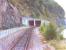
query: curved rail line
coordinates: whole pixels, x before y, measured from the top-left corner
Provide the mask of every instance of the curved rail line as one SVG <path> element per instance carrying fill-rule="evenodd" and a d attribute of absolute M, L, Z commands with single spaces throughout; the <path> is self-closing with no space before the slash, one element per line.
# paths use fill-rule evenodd
<path fill-rule="evenodd" d="M 6 37 L 2 39 L 0 39 L 0 46 L 2 47 L 2 50 L 29 50 L 29 44 L 30 44 L 31 37 L 33 33 L 32 32 L 33 32 L 33 28 L 29 28 L 25 30 L 25 32 L 19 32 L 19 31 L 23 31 L 23 30 L 19 30 L 13 34 L 9 35 Z M 12 38 L 15 38 L 15 39 L 12 39 Z M 17 34 L 16 36 L 15 34 Z M 11 36 L 13 37 L 11 38 Z M 11 38 L 11 39 L 10 38 Z M 11 42 L 10 42 L 11 41 Z M 7 42 L 7 43 L 6 42 Z M 1 45 L 2 45 L 2 46 Z M 5 45 L 6 45 L 6 46 Z"/>

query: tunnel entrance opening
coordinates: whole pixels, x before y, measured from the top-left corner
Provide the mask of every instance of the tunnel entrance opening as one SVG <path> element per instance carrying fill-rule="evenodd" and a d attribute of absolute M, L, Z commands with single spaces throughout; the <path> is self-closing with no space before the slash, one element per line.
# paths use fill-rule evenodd
<path fill-rule="evenodd" d="M 29 20 L 29 26 L 33 26 L 38 27 L 41 25 L 41 20 Z"/>
<path fill-rule="evenodd" d="M 29 26 L 34 26 L 34 20 L 29 20 Z"/>
<path fill-rule="evenodd" d="M 38 27 L 41 25 L 41 21 L 35 21 L 35 26 Z"/>

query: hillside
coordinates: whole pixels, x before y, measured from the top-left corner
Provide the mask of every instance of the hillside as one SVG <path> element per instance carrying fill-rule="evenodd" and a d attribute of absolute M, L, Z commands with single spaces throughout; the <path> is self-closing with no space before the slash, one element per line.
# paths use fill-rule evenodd
<path fill-rule="evenodd" d="M 8 29 L 9 28 L 17 27 L 21 25 L 21 20 L 20 19 L 21 19 L 21 17 L 23 17 L 23 16 L 30 16 L 35 18 L 42 18 L 42 19 L 46 19 L 54 23 L 56 23 L 58 26 L 59 24 L 57 24 L 57 23 L 59 23 L 59 22 L 57 22 L 58 19 L 62 20 L 62 22 L 60 22 L 60 26 L 61 24 L 63 25 L 64 23 L 63 22 L 64 20 L 61 19 L 64 19 L 64 15 L 65 14 L 63 8 L 55 2 L 53 0 L 0 0 L 0 4 L 1 6 L 0 6 L 0 29 Z M 2 8 L 4 8 L 2 9 Z M 63 24 L 62 24 L 63 23 Z"/>
<path fill-rule="evenodd" d="M 30 16 L 35 18 L 39 18 L 46 19 L 52 22 L 52 20 L 54 24 L 55 23 L 59 26 L 65 25 L 64 24 L 64 13 L 65 15 L 63 8 L 55 2 L 52 0 L 15 0 L 17 1 L 13 0 L 10 0 L 10 1 L 13 5 L 17 7 L 22 16 Z"/>

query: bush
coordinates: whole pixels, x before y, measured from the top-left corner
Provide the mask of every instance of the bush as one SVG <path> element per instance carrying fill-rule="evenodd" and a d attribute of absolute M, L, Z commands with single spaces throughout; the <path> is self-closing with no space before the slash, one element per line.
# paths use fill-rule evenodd
<path fill-rule="evenodd" d="M 47 29 L 45 33 L 45 36 L 47 40 L 52 40 L 57 38 L 57 34 L 56 29 L 57 29 L 56 26 L 51 23 L 49 23 L 49 26 L 48 24 Z"/>
<path fill-rule="evenodd" d="M 44 34 L 46 32 L 47 28 L 48 27 L 44 24 L 40 26 L 40 32 Z"/>
<path fill-rule="evenodd" d="M 60 36 L 60 40 L 63 40 L 64 38 L 62 34 Z"/>
<path fill-rule="evenodd" d="M 40 31 L 42 34 L 46 39 L 47 40 L 55 40 L 53 39 L 58 40 L 63 40 L 63 35 L 58 32 L 57 29 L 56 25 L 52 23 L 50 23 L 47 25 L 43 24 L 42 26 L 41 24 Z"/>

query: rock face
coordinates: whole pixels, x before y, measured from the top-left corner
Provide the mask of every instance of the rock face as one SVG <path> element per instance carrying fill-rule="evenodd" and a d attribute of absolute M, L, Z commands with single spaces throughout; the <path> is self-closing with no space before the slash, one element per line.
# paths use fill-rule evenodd
<path fill-rule="evenodd" d="M 64 11 L 57 3 L 52 0 L 15 0 L 17 1 L 13 0 L 9 0 L 10 2 L 18 8 L 22 15 L 27 16 L 29 16 L 29 14 L 32 15 L 41 16 L 41 15 L 45 16 L 46 14 L 45 14 L 47 10 L 47 13 L 48 15 L 50 11 L 50 14 L 52 14 L 56 16 L 57 18 L 57 16 L 62 17 L 64 16 Z M 49 15 L 48 16 L 49 18 Z"/>
<path fill-rule="evenodd" d="M 60 19 L 61 20 L 64 19 L 64 13 L 65 15 L 63 8 L 55 2 L 53 1 L 55 0 L 15 0 L 17 1 L 13 0 L 9 0 L 9 2 L 10 2 L 15 6 L 16 6 L 21 14 L 21 15 L 26 16 L 31 16 L 37 18 L 41 18 L 46 19 L 52 22 L 52 20 L 54 24 L 55 22 L 58 26 L 60 24 L 57 24 L 57 20 L 58 21 L 57 19 Z M 64 22 L 59 22 L 62 24 Z M 65 20 L 63 20 L 63 21 L 64 21 Z"/>
<path fill-rule="evenodd" d="M 7 2 L 9 1 L 5 0 L 0 0 L 0 29 L 6 29 L 16 27 L 16 26 L 20 26 L 20 16 L 16 7 L 15 7 L 11 4 Z"/>
<path fill-rule="evenodd" d="M 20 26 L 21 24 L 21 16 L 19 15 L 26 16 L 31 16 L 37 18 L 47 19 L 48 20 L 52 22 L 52 20 L 54 24 L 55 22 L 58 26 L 60 24 L 57 24 L 58 17 L 60 19 L 64 19 L 64 11 L 57 3 L 52 0 L 0 0 L 0 29 L 6 29 Z M 64 22 L 60 22 L 61 24 Z M 18 13 L 18 11 L 19 11 L 19 12 Z"/>

